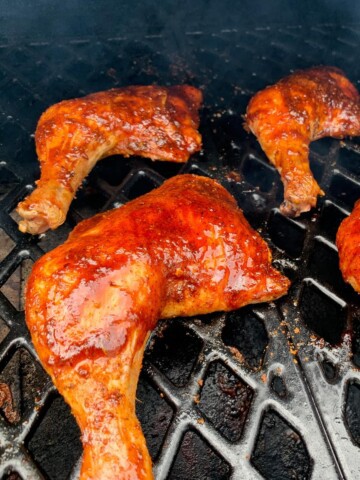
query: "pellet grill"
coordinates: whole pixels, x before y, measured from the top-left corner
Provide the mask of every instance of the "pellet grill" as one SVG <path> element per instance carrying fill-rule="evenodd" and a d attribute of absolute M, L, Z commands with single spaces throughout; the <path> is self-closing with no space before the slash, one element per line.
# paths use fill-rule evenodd
<path fill-rule="evenodd" d="M 343 140 L 325 139 L 311 145 L 311 167 L 325 194 L 314 210 L 296 219 L 285 218 L 278 209 L 284 191 L 276 171 L 270 166 L 254 137 L 244 131 L 242 115 L 252 94 L 294 70 L 322 63 L 341 67 L 358 87 L 360 82 L 360 19 L 356 2 L 345 2 L 342 7 L 314 2 L 311 17 L 308 2 L 290 8 L 288 2 L 274 1 L 274 8 L 244 2 L 241 6 L 202 1 L 175 6 L 169 1 L 157 6 L 151 1 L 135 7 L 129 2 L 103 2 L 101 7 L 87 2 L 66 2 L 57 8 L 38 2 L 15 1 L 0 5 L 0 20 L 4 22 L 0 39 L 0 470 L 1 480 L 77 479 L 81 449 L 78 426 L 37 359 L 23 317 L 23 296 L 25 281 L 35 259 L 64 241 L 76 223 L 98 212 L 118 206 L 160 185 L 168 177 L 189 172 L 218 179 L 235 197 L 250 222 L 272 246 L 275 265 L 293 281 L 289 295 L 274 303 L 252 306 L 230 313 L 160 322 L 148 344 L 137 394 L 137 410 L 153 460 L 157 480 L 348 479 L 360 479 L 360 297 L 342 281 L 334 239 L 338 226 L 360 196 L 360 139 L 356 138 Z M 33 188 L 39 172 L 32 135 L 41 112 L 54 102 L 117 86 L 151 84 L 188 83 L 203 89 L 205 100 L 201 115 L 203 150 L 185 165 L 115 157 L 101 161 L 83 185 L 71 207 L 66 223 L 56 231 L 35 238 L 18 232 L 14 207 Z"/>

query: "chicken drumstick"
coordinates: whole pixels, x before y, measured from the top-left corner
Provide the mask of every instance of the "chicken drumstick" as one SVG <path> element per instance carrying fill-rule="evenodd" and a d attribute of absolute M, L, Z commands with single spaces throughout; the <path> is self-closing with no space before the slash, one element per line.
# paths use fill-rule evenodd
<path fill-rule="evenodd" d="M 70 235 L 66 242 L 37 261 L 28 281 L 26 299 L 26 318 L 35 347 L 44 366 L 60 392 L 71 407 L 81 429 L 84 450 L 81 480 L 153 479 L 151 462 L 140 426 L 135 414 L 135 393 L 145 345 L 149 334 L 159 319 L 208 313 L 220 310 L 229 311 L 247 304 L 272 300 L 286 293 L 290 282 L 271 266 L 271 253 L 259 234 L 251 229 L 232 196 L 214 180 L 192 175 L 182 175 L 168 180 L 159 188 L 115 210 L 100 214 L 79 224 Z"/>
<path fill-rule="evenodd" d="M 19 224 L 19 229 L 23 232 L 38 234 L 56 228 L 64 222 L 71 202 L 80 184 L 92 169 L 97 161 L 110 155 L 121 154 L 125 156 L 137 155 L 153 159 L 177 162 L 186 162 L 190 155 L 201 149 L 201 137 L 197 130 L 199 123 L 198 110 L 202 100 L 202 93 L 197 89 L 187 85 L 170 87 L 150 86 L 136 86 L 114 89 L 89 95 L 85 97 L 61 102 L 50 107 L 40 118 L 35 135 L 36 148 L 41 168 L 41 178 L 37 182 L 37 188 L 23 201 L 18 204 L 17 211 L 23 219 Z"/>
<path fill-rule="evenodd" d="M 356 203 L 351 215 L 342 222 L 339 228 L 336 239 L 340 262 L 340 269 L 344 278 L 344 280 L 351 284 L 354 289 L 360 294 L 360 200 Z"/>
<path fill-rule="evenodd" d="M 360 95 L 341 70 L 334 67 L 319 66 L 296 72 L 259 92 L 251 99 L 247 109 L 246 125 L 256 136 L 262 148 L 269 159 L 277 168 L 284 184 L 284 201 L 280 208 L 285 215 L 297 216 L 315 206 L 318 194 L 323 195 L 322 191 L 312 175 L 309 164 L 309 142 L 328 136 L 338 138 L 360 135 Z"/>

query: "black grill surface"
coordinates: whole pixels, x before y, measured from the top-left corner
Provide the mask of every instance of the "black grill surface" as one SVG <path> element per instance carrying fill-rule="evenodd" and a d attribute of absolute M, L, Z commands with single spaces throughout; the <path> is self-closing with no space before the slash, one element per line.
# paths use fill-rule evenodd
<path fill-rule="evenodd" d="M 230 313 L 160 322 L 149 342 L 137 394 L 137 409 L 154 463 L 156 478 L 178 480 L 265 479 L 360 479 L 360 299 L 341 279 L 334 240 L 337 228 L 360 195 L 360 139 L 340 141 L 326 138 L 311 145 L 311 168 L 327 195 L 319 200 L 317 208 L 295 220 L 283 217 L 277 208 L 284 194 L 278 174 L 269 164 L 254 137 L 244 132 L 242 115 L 252 94 L 295 69 L 325 63 L 343 68 L 353 82 L 359 84 L 360 25 L 334 26 L 327 24 L 305 29 L 300 27 L 277 27 L 246 30 L 197 31 L 107 38 L 15 43 L 7 41 L 0 45 L 0 478 L 9 480 L 77 479 L 81 445 L 75 420 L 39 364 L 24 323 L 23 300 L 24 283 L 35 259 L 62 242 L 81 219 L 124 203 L 160 185 L 166 177 L 189 172 L 216 178 L 234 195 L 250 222 L 272 246 L 276 266 L 294 281 L 288 296 L 274 303 L 252 306 Z M 39 115 L 52 103 L 108 88 L 132 84 L 172 84 L 186 82 L 202 88 L 206 97 L 200 120 L 205 148 L 185 165 L 180 165 L 117 157 L 103 160 L 88 177 L 73 203 L 65 225 L 36 239 L 18 232 L 14 207 L 33 187 L 39 171 L 32 138 Z"/>

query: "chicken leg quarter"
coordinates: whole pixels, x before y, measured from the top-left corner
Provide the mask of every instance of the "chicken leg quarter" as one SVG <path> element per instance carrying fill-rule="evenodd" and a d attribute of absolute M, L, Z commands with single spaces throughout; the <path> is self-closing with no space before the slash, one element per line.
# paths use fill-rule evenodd
<path fill-rule="evenodd" d="M 71 202 L 83 180 L 99 160 L 111 155 L 120 154 L 124 156 L 137 155 L 157 160 L 166 160 L 176 162 L 186 162 L 189 156 L 201 148 L 201 137 L 197 129 L 199 125 L 198 110 L 202 100 L 202 93 L 197 89 L 187 85 L 169 87 L 151 86 L 138 86 L 119 88 L 92 94 L 85 97 L 64 101 L 54 105 L 44 112 L 39 121 L 35 135 L 36 148 L 41 168 L 41 178 L 37 182 L 37 188 L 23 201 L 18 204 L 17 211 L 23 220 L 19 224 L 19 229 L 23 232 L 38 234 L 56 228 L 64 222 Z"/>
<path fill-rule="evenodd" d="M 79 224 L 65 243 L 45 255 L 35 263 L 27 285 L 26 302 L 26 319 L 36 349 L 43 364 L 59 391 L 71 407 L 81 429 L 84 452 L 81 473 L 81 480 L 153 479 L 151 462 L 140 426 L 135 414 L 135 393 L 145 345 L 149 334 L 159 319 L 237 309 L 247 304 L 273 300 L 285 294 L 290 281 L 271 266 L 271 253 L 259 234 L 251 229 L 232 196 L 214 180 L 193 175 L 181 175 L 168 180 L 159 188 L 117 209 L 98 215 Z"/>
<path fill-rule="evenodd" d="M 328 136 L 338 138 L 360 135 L 360 97 L 357 90 L 338 68 L 321 66 L 299 71 L 260 91 L 251 99 L 247 109 L 246 125 L 256 136 L 264 152 L 280 173 L 284 186 L 284 201 L 280 208 L 285 215 L 297 216 L 315 206 L 319 195 L 324 194 L 312 175 L 309 164 L 309 142 Z"/>
<path fill-rule="evenodd" d="M 360 292 L 360 200 L 358 200 L 355 205 L 353 210 L 349 216 L 343 220 L 338 230 L 336 238 L 336 243 L 338 250 L 340 263 L 340 267 L 344 280 L 350 284 L 359 294 Z"/>

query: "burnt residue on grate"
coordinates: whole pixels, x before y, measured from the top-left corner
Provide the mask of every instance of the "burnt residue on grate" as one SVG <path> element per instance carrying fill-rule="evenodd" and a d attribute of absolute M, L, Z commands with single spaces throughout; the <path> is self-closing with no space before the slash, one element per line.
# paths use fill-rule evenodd
<path fill-rule="evenodd" d="M 252 462 L 258 471 L 266 478 L 273 480 L 285 480 L 292 479 L 305 480 L 311 478 L 311 460 L 300 434 L 288 425 L 280 415 L 273 411 L 269 411 L 264 414 L 261 422 L 259 433 L 252 456 Z"/>
<path fill-rule="evenodd" d="M 219 362 L 214 362 L 209 365 L 199 398 L 198 409 L 204 414 L 205 418 L 213 424 L 217 431 L 230 441 L 234 442 L 240 439 L 252 401 L 253 394 L 253 390 L 230 370 Z M 218 415 L 221 411 L 221 416 Z"/>
<path fill-rule="evenodd" d="M 271 245 L 276 266 L 288 275 L 293 283 L 288 296 L 273 304 L 250 306 L 235 312 L 161 322 L 149 342 L 137 394 L 137 410 L 154 463 L 156 479 L 309 479 L 356 479 L 360 477 L 359 354 L 360 350 L 359 297 L 343 281 L 338 269 L 335 237 L 338 226 L 360 196 L 359 139 L 325 139 L 311 144 L 311 168 L 326 193 L 314 210 L 294 220 L 283 217 L 278 208 L 284 193 L 278 174 L 268 162 L 257 141 L 243 129 L 243 115 L 251 94 L 287 74 L 290 70 L 318 64 L 337 64 L 354 82 L 360 80 L 360 64 L 354 61 L 359 49 L 360 30 L 356 27 L 320 25 L 304 32 L 301 27 L 185 32 L 175 30 L 167 35 L 121 37 L 20 44 L 8 43 L 0 46 L 0 305 L 0 479 L 55 480 L 75 479 L 81 450 L 78 428 L 67 406 L 54 391 L 33 350 L 24 321 L 24 286 L 32 263 L 43 254 L 64 241 L 77 222 L 107 208 L 120 205 L 159 186 L 167 177 L 188 172 L 216 178 L 234 195 L 248 219 Z M 15 206 L 30 191 L 39 174 L 32 136 L 40 113 L 57 101 L 112 87 L 133 84 L 171 84 L 187 82 L 203 89 L 205 100 L 200 117 L 204 149 L 185 165 L 116 156 L 101 161 L 87 178 L 72 205 L 65 224 L 53 232 L 33 238 L 17 231 Z"/>
<path fill-rule="evenodd" d="M 229 314 L 226 319 L 224 328 L 222 332 L 222 339 L 225 345 L 237 350 L 234 353 L 241 356 L 245 363 L 254 369 L 261 367 L 268 342 L 268 334 L 264 325 L 263 321 L 253 314 L 250 308 L 244 308 L 239 311 Z"/>

